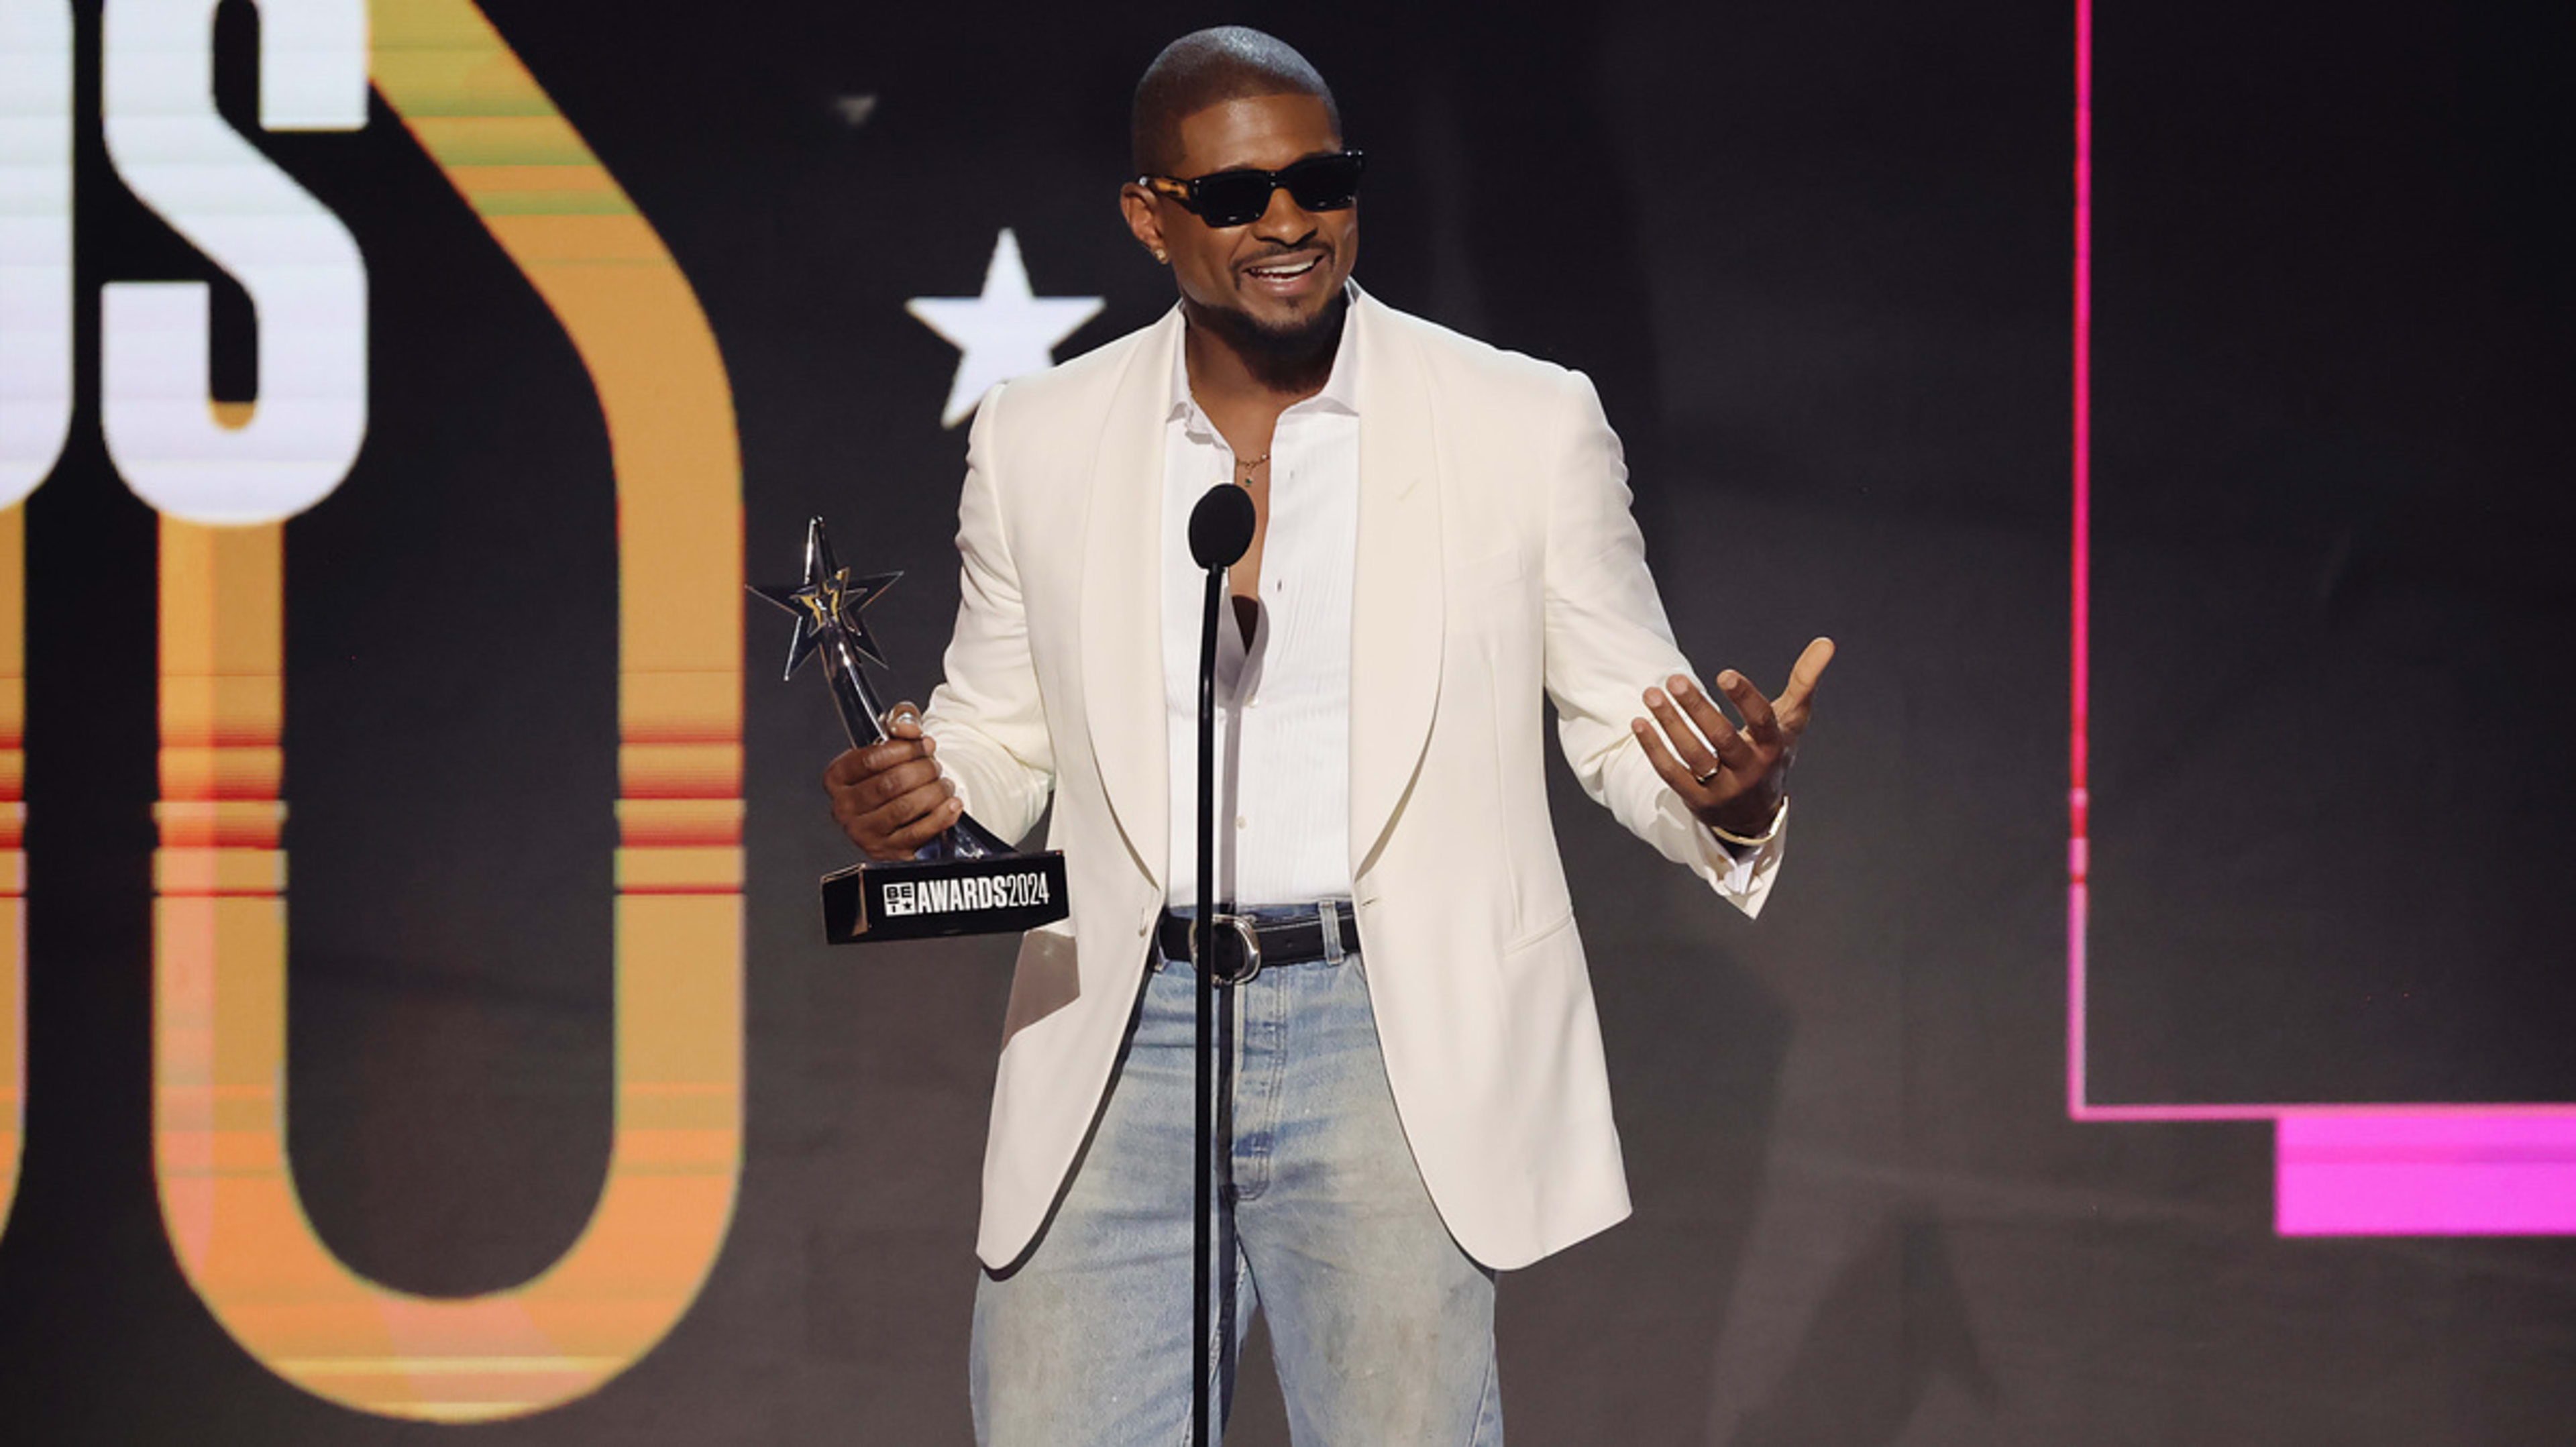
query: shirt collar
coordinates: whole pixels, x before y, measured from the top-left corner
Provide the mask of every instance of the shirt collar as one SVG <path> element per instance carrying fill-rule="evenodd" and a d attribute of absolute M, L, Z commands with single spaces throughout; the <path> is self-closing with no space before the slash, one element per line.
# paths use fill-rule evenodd
<path fill-rule="evenodd" d="M 1345 283 L 1345 319 L 1325 386 L 1314 396 L 1295 404 L 1291 410 L 1317 407 L 1357 417 L 1357 334 L 1362 325 L 1357 287 Z M 1189 388 L 1185 343 L 1174 349 L 1167 419 L 1203 420 Z"/>

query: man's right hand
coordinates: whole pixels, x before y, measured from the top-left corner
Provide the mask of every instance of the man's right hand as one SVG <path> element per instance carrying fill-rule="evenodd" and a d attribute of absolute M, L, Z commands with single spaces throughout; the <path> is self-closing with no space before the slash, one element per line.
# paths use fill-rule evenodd
<path fill-rule="evenodd" d="M 937 742 L 922 731 L 918 706 L 906 702 L 889 709 L 884 723 L 889 736 L 885 741 L 844 752 L 829 765 L 824 777 L 834 816 L 852 842 L 873 859 L 887 861 L 904 860 L 957 821 L 964 813 L 953 782 L 944 778 L 934 756 Z"/>

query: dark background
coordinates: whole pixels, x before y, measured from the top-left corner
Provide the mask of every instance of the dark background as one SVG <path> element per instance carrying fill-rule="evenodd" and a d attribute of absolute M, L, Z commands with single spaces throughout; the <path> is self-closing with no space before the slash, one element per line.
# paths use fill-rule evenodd
<path fill-rule="evenodd" d="M 1694 659 L 1774 683 L 1809 635 L 1842 644 L 1801 769 L 1793 860 L 1757 926 L 1627 840 L 1557 772 L 1559 825 L 1593 962 L 1638 1209 L 1632 1222 L 1506 1280 L 1500 1305 L 1508 1424 L 1521 1444 L 2557 1444 L 2576 1417 L 2576 1257 L 2564 1242 L 2275 1239 L 2268 1125 L 2072 1125 L 2063 1101 L 2075 27 L 2070 5 L 1924 4 L 1002 8 L 492 0 L 486 11 L 666 239 L 705 305 L 736 390 L 754 577 L 789 576 L 804 515 L 830 516 L 845 554 L 911 573 L 877 610 L 901 693 L 927 694 L 956 594 L 947 551 L 963 437 L 936 425 L 957 354 L 901 310 L 908 296 L 973 294 L 1000 228 L 1016 229 L 1037 292 L 1108 299 L 1063 356 L 1151 320 L 1170 293 L 1115 220 L 1128 87 L 1163 40 L 1218 19 L 1272 27 L 1330 75 L 1372 170 L 1360 277 L 1388 302 L 1591 372 L 1628 446 L 1659 580 Z M 2122 7 L 2097 30 L 2092 1090 L 2095 1101 L 2576 1100 L 2561 885 L 2576 805 L 2565 656 L 2570 271 L 2553 204 L 2567 186 L 2569 21 L 2538 8 L 2295 4 Z M 375 1420 L 309 1399 L 252 1364 L 194 1301 L 164 1246 L 150 1179 L 150 859 L 153 518 L 108 468 L 96 429 L 95 288 L 169 276 L 217 283 L 217 388 L 248 393 L 248 302 L 118 186 L 96 136 L 96 7 L 81 9 L 80 410 L 62 467 L 29 503 L 30 1095 L 24 1181 L 0 1248 L 0 1442 L 655 1443 L 961 1443 L 977 1165 L 1011 947 L 998 939 L 853 954 L 815 943 L 811 879 L 848 858 L 814 782 L 837 737 L 820 687 L 775 683 L 779 620 L 750 617 L 748 1141 L 733 1235 L 696 1308 L 658 1350 L 595 1396 L 529 1420 L 459 1430 Z M 561 329 L 381 104 L 364 133 L 253 138 L 348 223 L 367 259 L 374 312 L 371 434 L 349 482 L 289 528 L 292 1153 L 316 1229 L 357 1271 L 414 1291 L 460 1294 L 518 1282 L 557 1256 L 588 1214 L 607 1157 L 615 558 L 605 434 Z M 221 98 L 249 126 L 255 15 L 223 6 Z M 1266 1367 L 1252 1366 L 1235 1439 L 1285 1442 Z"/>

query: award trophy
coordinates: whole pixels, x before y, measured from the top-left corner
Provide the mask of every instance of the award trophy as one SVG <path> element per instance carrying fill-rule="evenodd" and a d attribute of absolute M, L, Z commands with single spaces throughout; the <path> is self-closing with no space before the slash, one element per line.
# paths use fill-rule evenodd
<path fill-rule="evenodd" d="M 865 861 L 823 877 L 821 887 L 826 937 L 830 943 L 860 943 L 1024 930 L 1062 919 L 1069 911 L 1062 852 L 1019 854 L 967 815 L 950 828 L 905 861 Z M 784 676 L 791 677 L 808 656 L 819 652 L 834 703 L 853 748 L 885 741 L 884 706 L 862 669 L 862 660 L 888 667 L 865 628 L 861 610 L 902 576 L 894 573 L 855 578 L 836 562 L 820 517 L 808 522 L 803 586 L 751 587 L 752 592 L 796 617 Z"/>

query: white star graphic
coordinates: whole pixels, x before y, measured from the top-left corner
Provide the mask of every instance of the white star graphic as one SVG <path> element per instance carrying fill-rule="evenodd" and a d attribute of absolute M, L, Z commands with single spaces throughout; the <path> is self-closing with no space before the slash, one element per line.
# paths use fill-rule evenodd
<path fill-rule="evenodd" d="M 1034 297 L 1014 233 L 1006 227 L 999 234 L 980 297 L 918 297 L 906 302 L 906 311 L 960 350 L 960 360 L 942 418 L 942 427 L 953 427 L 970 415 L 991 385 L 1053 366 L 1052 349 L 1102 309 L 1101 297 Z"/>

